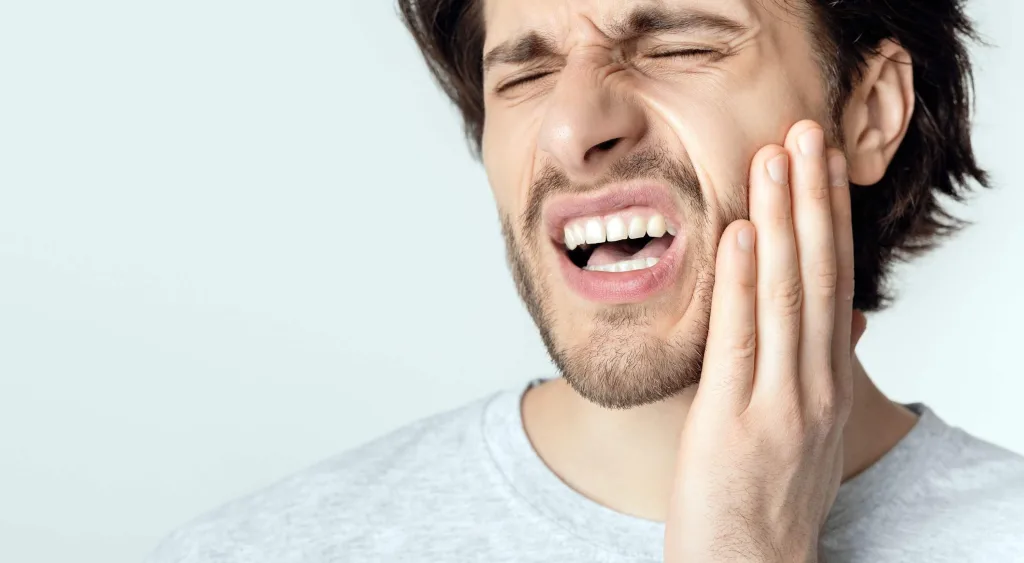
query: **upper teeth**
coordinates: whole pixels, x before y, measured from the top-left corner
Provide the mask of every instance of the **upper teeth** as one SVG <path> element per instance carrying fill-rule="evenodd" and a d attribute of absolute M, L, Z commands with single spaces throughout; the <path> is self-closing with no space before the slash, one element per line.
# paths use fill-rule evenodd
<path fill-rule="evenodd" d="M 667 234 L 675 236 L 677 230 L 672 226 L 667 224 L 665 217 L 658 213 L 644 214 L 634 212 L 630 213 L 618 213 L 601 217 L 579 218 L 571 221 L 564 226 L 564 243 L 569 250 L 573 250 L 582 244 L 595 244 L 630 239 L 637 239 L 646 236 L 658 238 Z"/>

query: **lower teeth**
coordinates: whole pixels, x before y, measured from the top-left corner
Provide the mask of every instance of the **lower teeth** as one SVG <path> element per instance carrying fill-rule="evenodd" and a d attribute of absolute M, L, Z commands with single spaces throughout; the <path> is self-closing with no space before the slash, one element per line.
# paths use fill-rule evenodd
<path fill-rule="evenodd" d="M 625 272 L 643 269 L 652 267 L 659 262 L 659 258 L 651 257 L 646 258 L 639 258 L 626 260 L 611 264 L 596 266 L 587 266 L 583 268 L 588 271 L 605 272 Z"/>

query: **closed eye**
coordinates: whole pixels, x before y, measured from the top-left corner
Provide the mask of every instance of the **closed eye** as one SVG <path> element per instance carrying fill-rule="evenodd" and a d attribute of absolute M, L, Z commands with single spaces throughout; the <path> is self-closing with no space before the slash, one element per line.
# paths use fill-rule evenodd
<path fill-rule="evenodd" d="M 717 51 L 709 49 L 686 49 L 682 50 L 678 50 L 655 53 L 648 56 L 651 58 L 670 58 L 675 57 L 690 58 L 708 56 L 718 54 Z"/>
<path fill-rule="evenodd" d="M 495 90 L 495 92 L 500 94 L 518 86 L 532 82 L 551 74 L 551 71 L 545 71 L 518 77 L 500 85 Z"/>

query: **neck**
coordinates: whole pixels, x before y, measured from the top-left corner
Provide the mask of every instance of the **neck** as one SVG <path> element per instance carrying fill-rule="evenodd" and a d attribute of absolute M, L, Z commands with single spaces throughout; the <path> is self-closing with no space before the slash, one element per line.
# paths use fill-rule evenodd
<path fill-rule="evenodd" d="M 525 395 L 522 405 L 524 426 L 532 444 L 549 468 L 571 487 L 594 501 L 620 512 L 651 520 L 663 521 L 667 514 L 668 502 L 674 478 L 674 466 L 679 437 L 697 389 L 689 389 L 663 402 L 627 410 L 608 410 L 586 401 L 559 378 L 534 388 Z M 854 398 L 850 416 L 844 431 L 844 481 L 863 471 L 890 450 L 912 427 L 917 418 L 911 412 L 886 398 L 874 385 L 856 358 L 854 364 Z"/>

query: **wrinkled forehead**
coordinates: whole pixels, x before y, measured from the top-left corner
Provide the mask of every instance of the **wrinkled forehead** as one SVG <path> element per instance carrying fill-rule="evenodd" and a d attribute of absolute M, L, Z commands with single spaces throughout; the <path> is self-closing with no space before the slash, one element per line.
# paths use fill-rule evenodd
<path fill-rule="evenodd" d="M 758 27 L 778 18 L 786 9 L 783 5 L 791 3 L 778 0 L 483 0 L 483 16 L 486 33 L 485 50 L 516 36 L 532 32 L 537 33 L 557 43 L 562 43 L 579 34 L 592 32 L 608 34 L 609 30 L 621 27 L 638 13 L 664 13 L 673 14 L 682 12 L 711 15 L 734 21 L 745 27 Z"/>

